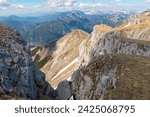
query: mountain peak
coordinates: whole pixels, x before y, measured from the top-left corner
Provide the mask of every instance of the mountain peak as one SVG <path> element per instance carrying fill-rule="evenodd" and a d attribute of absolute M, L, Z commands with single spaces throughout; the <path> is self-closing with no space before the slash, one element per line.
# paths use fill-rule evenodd
<path fill-rule="evenodd" d="M 77 10 L 73 10 L 69 12 L 71 13 L 81 15 L 85 15 L 84 12 Z"/>
<path fill-rule="evenodd" d="M 80 29 L 75 29 L 70 33 L 68 34 L 75 34 L 79 36 L 88 35 L 88 33 Z"/>
<path fill-rule="evenodd" d="M 38 50 L 39 51 L 35 54 L 33 58 L 35 62 L 36 63 L 37 67 L 41 68 L 41 72 L 42 71 L 45 73 L 47 81 L 49 81 L 53 87 L 57 87 L 58 84 L 62 81 L 70 78 L 75 69 L 75 65 L 76 65 L 79 54 L 79 46 L 89 35 L 89 34 L 79 29 L 74 29 L 73 31 L 56 41 L 54 44 L 47 47 L 44 47 L 42 50 L 37 48 L 32 51 L 36 50 L 38 49 Z M 47 58 L 50 58 L 45 64 L 41 63 L 45 60 L 47 60 Z M 43 64 L 42 66 L 38 66 L 39 65 L 40 65 Z M 39 58 L 41 59 L 36 59 Z M 54 49 L 51 49 L 52 48 Z"/>

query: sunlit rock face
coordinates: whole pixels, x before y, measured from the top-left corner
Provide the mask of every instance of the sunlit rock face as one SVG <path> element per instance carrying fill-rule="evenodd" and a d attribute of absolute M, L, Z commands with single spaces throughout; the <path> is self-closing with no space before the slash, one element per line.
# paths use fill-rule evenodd
<path fill-rule="evenodd" d="M 123 24 L 122 26 L 114 28 L 113 29 L 105 25 L 95 26 L 94 30 L 89 40 L 85 40 L 80 46 L 80 55 L 78 61 L 78 67 L 77 71 L 73 73 L 72 80 L 72 84 L 73 94 L 75 98 L 80 100 L 85 99 L 150 99 L 150 92 L 149 88 L 150 76 L 149 72 L 150 70 L 150 51 L 149 32 L 150 28 L 147 24 L 145 27 L 145 22 L 148 24 L 149 20 L 143 20 L 145 19 L 140 17 L 146 14 L 142 14 L 136 17 L 140 19 L 138 23 L 132 23 Z M 131 32 L 139 35 L 131 35 Z M 147 13 L 146 19 L 149 15 Z M 140 27 L 144 25 L 144 27 Z"/>

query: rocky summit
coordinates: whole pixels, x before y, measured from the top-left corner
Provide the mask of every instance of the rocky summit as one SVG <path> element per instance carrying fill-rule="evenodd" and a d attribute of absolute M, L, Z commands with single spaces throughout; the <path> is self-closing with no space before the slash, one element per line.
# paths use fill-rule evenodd
<path fill-rule="evenodd" d="M 149 74 L 150 68 L 150 49 L 149 34 L 150 28 L 149 23 L 149 12 L 145 12 L 140 15 L 136 16 L 138 23 L 133 23 L 134 19 L 130 22 L 129 21 L 119 27 L 113 28 L 103 25 L 95 26 L 94 30 L 90 38 L 82 43 L 80 46 L 80 54 L 78 62 L 78 68 L 72 76 L 72 88 L 74 97 L 78 100 L 88 99 L 146 99 L 150 99 L 150 72 Z"/>

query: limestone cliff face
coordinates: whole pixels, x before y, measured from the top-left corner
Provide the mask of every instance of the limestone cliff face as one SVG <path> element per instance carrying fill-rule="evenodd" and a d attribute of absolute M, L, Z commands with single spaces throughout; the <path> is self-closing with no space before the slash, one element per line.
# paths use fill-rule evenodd
<path fill-rule="evenodd" d="M 133 37 L 135 36 L 130 36 L 130 32 L 127 30 L 125 31 L 117 27 L 113 29 L 110 27 L 104 25 L 100 25 L 95 27 L 93 32 L 91 36 L 88 40 L 83 41 L 80 47 L 80 55 L 78 61 L 78 67 L 77 71 L 73 74 L 72 79 L 72 84 L 73 94 L 76 99 L 150 99 L 150 89 L 149 91 L 150 75 L 149 73 L 150 69 L 150 46 L 149 37 L 145 36 L 141 36 L 145 33 L 150 33 L 149 32 L 145 32 L 145 28 L 141 28 L 138 31 L 139 36 Z M 129 30 L 137 33 L 134 28 Z M 146 27 L 146 31 L 150 29 L 150 27 Z M 141 23 L 137 24 L 141 26 Z M 143 31 L 144 33 L 139 33 Z"/>
<path fill-rule="evenodd" d="M 131 54 L 143 56 L 150 56 L 150 43 L 148 42 L 147 42 L 136 40 L 129 39 L 124 36 L 123 33 L 122 33 L 118 31 L 114 31 L 114 32 L 107 33 L 102 36 L 104 37 L 97 38 L 98 42 L 93 45 L 93 51 L 92 56 L 103 55 L 105 54 L 116 53 Z"/>
<path fill-rule="evenodd" d="M 84 40 L 89 36 L 89 34 L 81 30 L 75 30 L 60 39 L 44 47 L 40 47 L 32 49 L 32 54 L 35 62 L 37 66 L 39 66 L 41 70 L 45 73 L 46 77 L 46 79 L 54 88 L 58 86 L 58 85 L 61 81 L 68 80 L 70 79 L 72 74 L 74 71 L 77 61 L 77 59 L 79 55 L 79 46 L 82 42 Z"/>
<path fill-rule="evenodd" d="M 3 25 L 0 25 L 0 99 L 21 99 L 19 98 L 26 99 L 38 99 L 40 94 L 40 91 L 38 90 L 39 86 L 41 90 L 44 90 L 45 88 L 45 78 L 44 74 L 37 69 L 36 68 L 33 63 L 32 60 L 29 49 L 28 48 L 26 44 L 21 38 L 19 33 L 18 33 L 14 30 L 7 27 Z"/>
<path fill-rule="evenodd" d="M 98 43 L 99 39 L 101 39 L 101 36 L 102 38 L 104 34 L 105 36 L 106 32 L 107 32 L 111 30 L 112 30 L 112 28 L 108 26 L 101 24 L 103 25 L 97 25 L 95 26 L 93 31 L 91 35 L 85 40 L 80 44 L 79 49 L 79 55 L 77 64 L 76 68 L 77 70 L 79 66 L 83 66 L 87 64 L 89 64 L 87 63 L 91 60 L 90 59 L 92 55 L 93 57 L 94 45 Z"/>
<path fill-rule="evenodd" d="M 106 53 L 113 53 L 113 52 L 117 53 L 121 53 L 132 54 L 130 53 L 137 55 L 149 56 L 149 44 L 146 43 L 148 42 L 143 42 L 146 41 L 150 41 L 150 11 L 147 11 L 134 17 L 132 17 L 124 23 L 118 27 L 112 28 L 108 26 L 101 24 L 103 25 L 97 25 L 95 26 L 91 36 L 89 39 L 83 41 L 81 45 L 80 46 L 80 54 L 78 63 L 81 64 L 81 60 L 83 65 L 85 64 L 83 63 L 87 64 L 90 59 L 90 57 L 98 54 L 99 55 Z M 146 47 L 148 51 L 144 51 Z M 144 40 L 144 41 L 140 41 L 140 40 Z"/>

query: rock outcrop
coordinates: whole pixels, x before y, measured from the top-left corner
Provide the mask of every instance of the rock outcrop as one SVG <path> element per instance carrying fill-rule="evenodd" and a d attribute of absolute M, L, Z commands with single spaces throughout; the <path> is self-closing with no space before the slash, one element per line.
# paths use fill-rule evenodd
<path fill-rule="evenodd" d="M 40 99 L 40 95 L 44 93 L 44 89 L 45 91 L 47 88 L 45 84 L 46 83 L 45 79 L 45 75 L 34 66 L 30 53 L 30 52 L 26 44 L 21 38 L 19 33 L 12 29 L 3 25 L 0 25 L 0 99 Z"/>
<path fill-rule="evenodd" d="M 131 55 L 119 54 L 106 54 L 108 55 L 104 55 L 98 56 L 92 59 L 88 65 L 81 68 L 76 71 L 73 75 L 72 85 L 73 89 L 73 94 L 76 100 L 83 100 L 88 99 L 86 100 L 113 99 L 150 99 L 150 85 L 149 87 L 150 79 L 150 72 L 149 74 L 150 66 L 150 58 L 148 57 L 143 57 Z"/>
<path fill-rule="evenodd" d="M 67 81 L 67 80 L 60 82 L 56 90 L 57 94 L 56 100 L 66 100 L 70 99 L 72 95 L 71 82 Z"/>
<path fill-rule="evenodd" d="M 80 46 L 80 51 L 79 49 L 80 55 L 78 61 L 78 66 L 76 71 L 72 76 L 72 88 L 74 97 L 78 100 L 85 99 L 150 99 L 150 84 L 149 86 L 150 80 L 150 73 L 149 75 L 150 67 L 150 51 L 149 32 L 150 28 L 149 25 L 145 28 L 146 27 L 139 28 L 138 31 L 134 28 L 130 28 L 130 30 L 124 30 L 126 26 L 121 26 L 116 28 L 112 28 L 104 25 L 95 26 L 94 30 L 88 40 L 84 40 Z M 133 23 L 135 27 L 143 25 L 142 19 L 141 23 L 135 24 Z M 139 34 L 136 36 L 130 34 L 131 31 Z M 141 15 L 149 15 L 145 13 Z M 150 22 L 146 20 L 148 24 Z"/>

